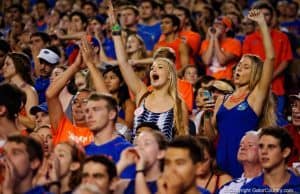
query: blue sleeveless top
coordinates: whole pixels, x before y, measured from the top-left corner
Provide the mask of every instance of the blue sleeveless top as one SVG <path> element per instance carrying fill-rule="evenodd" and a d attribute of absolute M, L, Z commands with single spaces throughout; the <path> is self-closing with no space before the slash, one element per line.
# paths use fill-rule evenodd
<path fill-rule="evenodd" d="M 174 135 L 174 115 L 173 108 L 165 112 L 158 113 L 152 112 L 145 107 L 145 101 L 143 100 L 142 104 L 135 110 L 134 115 L 135 115 L 134 120 L 133 137 L 136 133 L 136 129 L 141 123 L 146 122 L 151 122 L 157 125 L 160 129 L 163 134 L 164 134 L 168 141 L 171 141 Z"/>
<path fill-rule="evenodd" d="M 130 180 L 130 181 L 127 187 L 123 193 L 124 194 L 135 194 L 135 179 L 134 179 Z M 156 181 L 150 181 L 152 182 L 147 182 L 148 189 L 149 189 L 152 194 L 155 194 L 157 191 L 157 186 Z"/>
<path fill-rule="evenodd" d="M 232 108 L 228 110 L 224 105 L 225 101 L 227 100 L 229 96 L 225 96 L 223 102 L 218 111 L 216 116 L 217 130 L 218 128 L 219 138 L 217 146 L 217 152 L 216 157 L 218 166 L 224 171 L 228 173 L 235 178 L 240 177 L 243 171 L 242 167 L 237 160 L 237 154 L 239 147 L 241 138 L 244 136 L 247 131 L 253 130 L 257 130 L 259 122 L 259 118 L 253 110 L 249 105 L 247 100 L 248 96 L 243 101 Z"/>

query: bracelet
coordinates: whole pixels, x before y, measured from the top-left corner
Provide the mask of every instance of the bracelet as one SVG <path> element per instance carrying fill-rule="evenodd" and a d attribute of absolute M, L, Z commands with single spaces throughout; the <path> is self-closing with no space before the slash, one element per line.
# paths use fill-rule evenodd
<path fill-rule="evenodd" d="M 117 23 L 113 25 L 111 29 L 113 33 L 114 32 L 121 31 L 121 26 Z"/>
<path fill-rule="evenodd" d="M 140 173 L 144 173 L 145 171 L 145 169 L 139 169 L 141 170 L 136 170 L 136 174 Z"/>
<path fill-rule="evenodd" d="M 121 36 L 121 31 L 112 31 L 112 36 Z"/>

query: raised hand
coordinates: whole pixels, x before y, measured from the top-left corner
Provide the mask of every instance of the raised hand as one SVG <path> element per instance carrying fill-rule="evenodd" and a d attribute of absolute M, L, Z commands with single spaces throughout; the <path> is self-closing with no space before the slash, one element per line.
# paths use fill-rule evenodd
<path fill-rule="evenodd" d="M 256 9 L 253 9 L 249 11 L 248 16 L 249 19 L 258 23 L 259 24 L 265 22 L 265 19 L 263 14 L 260 10 Z"/>
<path fill-rule="evenodd" d="M 80 50 L 83 60 L 83 62 L 88 66 L 93 64 L 94 55 L 93 50 L 90 44 L 91 43 L 88 43 L 87 37 L 84 37 L 81 39 Z"/>
<path fill-rule="evenodd" d="M 116 19 L 114 10 L 113 5 L 111 0 L 108 0 L 107 2 L 108 10 L 107 8 L 107 13 L 109 21 L 109 22 L 112 26 L 117 23 L 117 20 Z"/>

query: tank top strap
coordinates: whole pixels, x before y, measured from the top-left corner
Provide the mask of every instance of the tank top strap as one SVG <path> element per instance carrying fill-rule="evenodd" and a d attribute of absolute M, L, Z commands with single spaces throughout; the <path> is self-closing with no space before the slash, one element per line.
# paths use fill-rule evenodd
<path fill-rule="evenodd" d="M 216 192 L 219 188 L 220 176 L 222 175 L 216 174 L 216 180 L 213 191 L 212 193 L 216 193 Z"/>
<path fill-rule="evenodd" d="M 148 91 L 144 93 L 139 100 L 137 104 L 137 107 L 139 107 L 147 96 L 152 92 Z"/>

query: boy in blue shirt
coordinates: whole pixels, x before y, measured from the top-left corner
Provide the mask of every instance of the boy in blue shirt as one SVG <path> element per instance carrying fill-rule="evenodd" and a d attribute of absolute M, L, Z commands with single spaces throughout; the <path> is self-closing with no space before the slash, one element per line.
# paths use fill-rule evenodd
<path fill-rule="evenodd" d="M 240 193 L 245 194 L 254 193 L 258 194 L 262 193 L 266 194 L 277 193 L 300 193 L 300 177 L 298 177 L 291 171 L 287 170 L 286 164 L 291 153 L 293 146 L 293 141 L 290 135 L 285 129 L 277 127 L 271 127 L 267 128 L 263 128 L 260 132 L 259 137 L 259 159 L 263 169 L 263 174 L 255 178 L 250 182 L 242 187 Z"/>

